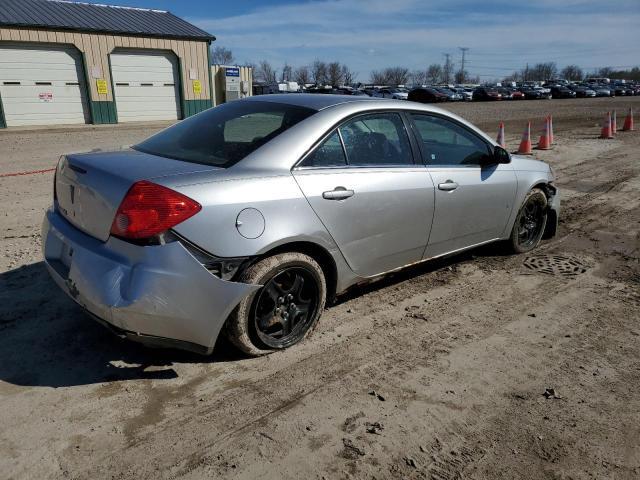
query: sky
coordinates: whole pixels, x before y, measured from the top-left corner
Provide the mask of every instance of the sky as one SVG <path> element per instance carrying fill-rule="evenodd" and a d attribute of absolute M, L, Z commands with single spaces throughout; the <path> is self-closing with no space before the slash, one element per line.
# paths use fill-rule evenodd
<path fill-rule="evenodd" d="M 483 80 L 503 77 L 530 64 L 552 60 L 561 68 L 569 64 L 577 64 L 586 71 L 606 66 L 622 69 L 640 65 L 640 0 L 593 1 L 587 0 L 486 0 L 480 1 L 458 0 L 332 0 L 244 0 L 223 2 L 207 0 L 83 0 L 90 2 L 168 10 L 216 36 L 215 44 L 224 46 L 232 51 L 237 63 L 268 61 L 279 69 L 286 62 L 294 67 L 311 63 L 316 59 L 346 63 L 357 75 L 357 81 L 367 81 L 372 70 L 392 66 L 404 66 L 412 70 L 425 70 L 430 63 L 444 63 L 444 54 L 449 52 L 457 70 L 461 60 L 460 47 L 468 47 L 465 68 L 471 76 L 479 75 Z"/>

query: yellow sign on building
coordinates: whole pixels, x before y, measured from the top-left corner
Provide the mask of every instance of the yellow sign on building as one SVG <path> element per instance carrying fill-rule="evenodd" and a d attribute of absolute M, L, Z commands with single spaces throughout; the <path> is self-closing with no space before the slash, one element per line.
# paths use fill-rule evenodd
<path fill-rule="evenodd" d="M 193 93 L 198 95 L 202 93 L 202 85 L 200 80 L 194 80 L 192 81 L 193 89 Z"/>
<path fill-rule="evenodd" d="M 106 95 L 108 93 L 107 82 L 105 79 L 98 79 L 96 80 L 97 90 L 98 94 L 102 95 Z"/>

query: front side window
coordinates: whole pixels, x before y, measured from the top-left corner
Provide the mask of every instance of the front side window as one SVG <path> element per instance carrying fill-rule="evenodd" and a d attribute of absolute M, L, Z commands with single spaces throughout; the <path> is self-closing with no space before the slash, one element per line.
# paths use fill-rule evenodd
<path fill-rule="evenodd" d="M 317 111 L 308 108 L 271 102 L 253 101 L 237 101 L 221 105 L 184 120 L 162 131 L 133 147 L 136 150 L 163 157 L 226 168 L 233 165 L 285 131 Z"/>
<path fill-rule="evenodd" d="M 401 117 L 396 113 L 377 113 L 358 117 L 349 121 L 339 128 L 347 155 L 347 162 L 351 166 L 413 165 L 413 159 L 408 136 Z"/>
<path fill-rule="evenodd" d="M 466 129 L 448 120 L 434 116 L 418 114 L 412 114 L 412 118 L 416 126 L 418 134 L 422 143 L 426 163 L 433 165 L 439 165 L 476 166 L 481 165 L 490 153 L 488 145 L 480 138 Z"/>

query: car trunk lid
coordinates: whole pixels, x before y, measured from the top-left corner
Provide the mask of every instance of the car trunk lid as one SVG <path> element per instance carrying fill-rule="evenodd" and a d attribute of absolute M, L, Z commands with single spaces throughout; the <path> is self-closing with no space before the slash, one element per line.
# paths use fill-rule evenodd
<path fill-rule="evenodd" d="M 209 172 L 224 171 L 221 168 L 166 158 L 129 149 L 117 152 L 96 152 L 85 154 L 75 154 L 64 156 L 59 163 L 56 172 L 55 189 L 57 209 L 69 222 L 82 231 L 102 241 L 106 241 L 109 237 L 114 216 L 122 200 L 132 184 L 140 180 L 149 180 L 197 172 Z"/>

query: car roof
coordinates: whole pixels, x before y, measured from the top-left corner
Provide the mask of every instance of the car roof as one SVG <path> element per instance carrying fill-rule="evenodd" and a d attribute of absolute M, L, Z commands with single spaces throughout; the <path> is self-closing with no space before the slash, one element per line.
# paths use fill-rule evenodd
<path fill-rule="evenodd" d="M 357 96 L 351 96 L 328 94 L 317 94 L 293 93 L 291 94 L 271 94 L 248 97 L 239 101 L 259 101 L 279 103 L 309 108 L 319 111 L 335 105 L 354 102 L 371 101 L 380 101 L 385 102 L 390 100 L 386 99 Z"/>

